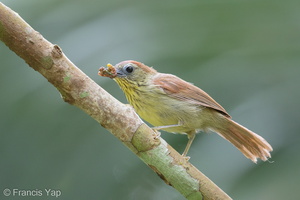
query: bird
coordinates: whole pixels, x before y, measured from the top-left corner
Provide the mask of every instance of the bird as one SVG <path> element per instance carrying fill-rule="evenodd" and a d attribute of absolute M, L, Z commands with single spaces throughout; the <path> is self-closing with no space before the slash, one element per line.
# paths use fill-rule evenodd
<path fill-rule="evenodd" d="M 154 68 L 137 61 L 131 60 L 126 60 L 115 65 L 107 64 L 108 68 L 100 67 L 98 75 L 112 78 L 119 86 L 123 91 L 129 103 L 141 118 L 153 125 L 155 130 L 163 130 L 167 132 L 183 134 L 187 135 L 188 141 L 185 150 L 182 154 L 185 158 L 197 133 L 201 131 L 205 132 L 212 131 L 216 133 L 231 143 L 246 157 L 257 164 L 257 158 L 265 161 L 272 157 L 270 152 L 273 151 L 272 147 L 264 138 L 232 120 L 227 111 L 210 96 L 200 88 L 172 74 L 162 73 L 157 72 Z"/>

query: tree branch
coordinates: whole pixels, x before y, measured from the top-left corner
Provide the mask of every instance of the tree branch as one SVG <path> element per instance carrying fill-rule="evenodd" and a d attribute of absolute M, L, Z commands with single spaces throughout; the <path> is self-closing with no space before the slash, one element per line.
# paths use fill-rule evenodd
<path fill-rule="evenodd" d="M 70 61 L 63 53 L 58 45 L 54 45 L 42 37 L 42 35 L 29 26 L 19 15 L 1 3 L 0 4 L 0 39 L 13 51 L 25 61 L 28 65 L 41 74 L 53 85 L 57 88 L 65 101 L 79 108 L 88 114 L 114 135 L 160 176 L 165 182 L 173 187 L 188 199 L 232 199 L 196 168 L 171 147 L 139 118 L 132 108 L 121 103 L 103 89 L 87 76 Z"/>

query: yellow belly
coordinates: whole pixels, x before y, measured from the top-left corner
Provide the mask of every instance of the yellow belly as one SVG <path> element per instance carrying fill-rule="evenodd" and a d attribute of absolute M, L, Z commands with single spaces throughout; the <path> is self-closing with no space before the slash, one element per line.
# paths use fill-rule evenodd
<path fill-rule="evenodd" d="M 196 130 L 197 129 L 201 129 L 203 123 L 199 115 L 201 114 L 202 109 L 199 105 L 195 105 L 172 98 L 165 95 L 156 95 L 151 93 L 149 94 L 145 94 L 137 96 L 133 96 L 128 94 L 126 96 L 129 102 L 134 108 L 140 117 L 154 126 L 180 125 L 181 126 L 162 129 L 168 132 L 185 133 Z"/>

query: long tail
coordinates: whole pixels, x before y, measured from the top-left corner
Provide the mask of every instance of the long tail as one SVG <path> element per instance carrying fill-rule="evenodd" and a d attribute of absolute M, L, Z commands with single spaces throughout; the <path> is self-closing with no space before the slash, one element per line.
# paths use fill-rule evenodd
<path fill-rule="evenodd" d="M 255 163 L 257 163 L 257 158 L 259 158 L 264 161 L 268 160 L 268 158 L 271 158 L 270 152 L 273 150 L 270 144 L 263 138 L 255 133 L 251 131 L 239 124 L 228 118 L 224 118 L 226 121 L 227 126 L 221 127 L 217 127 L 212 128 L 213 130 L 214 131 L 227 140 L 231 143 L 243 153 L 245 157 L 249 158 L 251 160 Z"/>

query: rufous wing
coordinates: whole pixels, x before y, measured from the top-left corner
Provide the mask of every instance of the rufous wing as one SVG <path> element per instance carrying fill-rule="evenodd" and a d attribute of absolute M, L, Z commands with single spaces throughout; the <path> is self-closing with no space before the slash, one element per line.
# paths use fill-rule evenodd
<path fill-rule="evenodd" d="M 188 101 L 195 104 L 214 109 L 219 112 L 228 117 L 231 118 L 224 108 L 205 92 L 192 84 L 185 81 L 176 76 L 170 74 L 158 73 L 158 74 L 154 76 L 153 83 L 157 86 L 161 88 L 165 93 L 174 98 L 182 100 Z"/>

